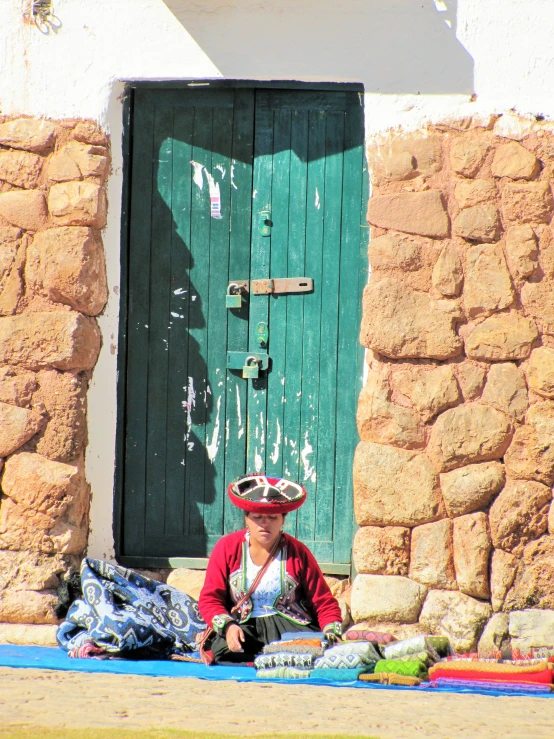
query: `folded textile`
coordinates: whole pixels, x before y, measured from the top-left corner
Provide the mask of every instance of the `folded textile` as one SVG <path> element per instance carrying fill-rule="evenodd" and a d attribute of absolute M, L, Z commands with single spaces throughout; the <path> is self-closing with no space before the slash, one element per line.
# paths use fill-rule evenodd
<path fill-rule="evenodd" d="M 374 664 L 381 658 L 373 645 L 369 642 L 346 642 L 326 650 L 323 656 L 317 659 L 314 664 L 314 669 L 348 669 L 362 667 L 363 665 Z"/>
<path fill-rule="evenodd" d="M 429 652 L 424 651 L 398 657 L 395 658 L 395 661 L 405 662 L 412 661 L 418 661 L 428 667 L 430 661 Z"/>
<path fill-rule="evenodd" d="M 325 668 L 315 669 L 311 672 L 310 679 L 327 680 L 335 682 L 348 682 L 358 680 L 360 676 L 365 673 L 368 669 L 373 669 L 367 665 L 365 667 L 351 668 L 342 668 L 338 669 L 334 668 Z"/>
<path fill-rule="evenodd" d="M 311 671 L 306 669 L 302 669 L 293 667 L 276 667 L 272 668 L 265 668 L 257 671 L 256 678 L 261 680 L 266 679 L 284 678 L 285 679 L 304 679 L 309 678 Z"/>
<path fill-rule="evenodd" d="M 427 678 L 427 668 L 420 661 L 404 661 L 390 660 L 380 660 L 375 666 L 374 670 L 375 674 L 384 673 L 388 673 L 402 675 L 406 675 L 423 679 Z"/>
<path fill-rule="evenodd" d="M 504 664 L 484 661 L 480 662 L 476 661 L 458 660 L 433 665 L 429 670 L 429 678 L 432 680 L 440 678 L 454 678 L 462 680 L 482 680 L 489 681 L 552 684 L 552 672 L 546 661 L 532 665 Z"/>
<path fill-rule="evenodd" d="M 395 659 L 401 656 L 412 654 L 419 652 L 426 651 L 429 655 L 431 663 L 438 662 L 440 658 L 436 651 L 425 636 L 422 635 L 395 642 L 382 648 L 385 659 Z"/>
<path fill-rule="evenodd" d="M 451 678 L 438 678 L 430 683 L 431 687 L 443 687 L 463 689 L 470 687 L 476 688 L 480 690 L 502 691 L 518 693 L 522 691 L 533 693 L 551 693 L 554 687 L 548 684 L 534 683 L 504 682 L 479 680 L 462 680 Z"/>
<path fill-rule="evenodd" d="M 257 656 L 254 661 L 254 665 L 257 669 L 261 669 L 283 667 L 290 667 L 310 669 L 313 667 L 314 659 L 314 655 L 303 653 L 288 653 L 269 654 L 262 654 Z"/>
<path fill-rule="evenodd" d="M 284 645 L 307 646 L 311 646 L 320 647 L 324 644 L 324 640 L 319 638 L 311 639 L 305 638 L 307 639 L 301 639 L 285 641 L 282 640 L 271 643 L 275 644 Z"/>
<path fill-rule="evenodd" d="M 265 646 L 264 646 L 262 650 L 264 654 L 289 653 L 310 654 L 316 657 L 323 656 L 325 650 L 319 642 L 319 646 L 305 646 L 304 644 L 296 645 L 295 643 L 287 642 L 285 643 L 275 642 Z"/>
<path fill-rule="evenodd" d="M 412 676 L 404 675 L 400 675 L 392 673 L 385 673 L 371 674 L 365 673 L 360 675 L 358 679 L 363 681 L 387 685 L 393 685 L 416 686 L 422 683 L 420 679 Z"/>
<path fill-rule="evenodd" d="M 433 647 L 440 657 L 445 657 L 452 654 L 452 648 L 448 637 L 440 636 L 436 636 L 428 635 L 427 638 L 428 643 Z"/>
<path fill-rule="evenodd" d="M 321 641 L 326 639 L 326 635 L 322 632 L 316 632 L 307 630 L 309 631 L 288 632 L 284 632 L 281 636 L 281 641 L 291 641 L 301 639 L 317 639 Z"/>
<path fill-rule="evenodd" d="M 380 645 L 386 645 L 397 640 L 391 634 L 362 629 L 357 629 L 354 627 L 348 630 L 343 636 L 343 639 L 347 641 L 354 640 L 363 640 L 373 642 Z"/>

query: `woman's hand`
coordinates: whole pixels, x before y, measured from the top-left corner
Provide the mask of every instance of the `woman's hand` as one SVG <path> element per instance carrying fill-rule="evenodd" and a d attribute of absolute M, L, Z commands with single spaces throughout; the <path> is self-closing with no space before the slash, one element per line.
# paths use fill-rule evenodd
<path fill-rule="evenodd" d="M 236 624 L 231 623 L 227 628 L 225 634 L 227 645 L 230 651 L 235 652 L 243 652 L 242 643 L 244 643 L 245 638 L 243 630 Z"/>

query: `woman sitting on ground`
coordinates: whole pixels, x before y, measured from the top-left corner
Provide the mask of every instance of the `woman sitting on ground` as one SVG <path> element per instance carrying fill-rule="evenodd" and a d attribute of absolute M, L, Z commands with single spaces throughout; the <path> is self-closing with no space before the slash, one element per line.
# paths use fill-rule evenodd
<path fill-rule="evenodd" d="M 225 662 L 250 662 L 269 642 L 278 641 L 284 632 L 323 631 L 332 642 L 341 635 L 341 614 L 339 606 L 332 594 L 313 555 L 304 544 L 282 531 L 286 514 L 300 507 L 306 499 L 306 490 L 299 485 L 284 479 L 252 475 L 240 479 L 228 486 L 228 495 L 233 504 L 245 511 L 246 529 L 224 536 L 216 545 L 209 559 L 205 583 L 199 598 L 199 606 L 202 617 L 215 632 L 205 646 L 208 661 Z M 262 574 L 249 597 L 245 598 L 261 570 Z"/>

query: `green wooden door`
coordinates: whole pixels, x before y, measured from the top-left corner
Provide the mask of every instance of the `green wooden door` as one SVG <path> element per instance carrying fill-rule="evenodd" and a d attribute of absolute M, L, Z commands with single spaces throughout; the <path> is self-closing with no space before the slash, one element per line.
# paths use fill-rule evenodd
<path fill-rule="evenodd" d="M 364 197 L 363 114 L 358 92 L 232 88 L 210 89 L 135 89 L 131 134 L 127 310 L 122 393 L 124 412 L 120 425 L 121 533 L 117 548 L 121 561 L 136 566 L 176 565 L 180 558 L 206 558 L 220 536 L 241 526 L 241 513 L 226 500 L 225 485 L 240 474 L 253 471 L 288 475 L 308 487 L 308 501 L 298 513 L 287 517 L 287 530 L 302 539 L 331 572 L 348 570 L 353 527 L 351 466 L 356 439 L 355 412 L 363 362 L 357 340 L 362 289 L 366 279 L 366 230 L 360 227 Z M 240 309 L 227 310 L 225 298 L 229 281 L 305 276 L 313 279 L 313 292 L 298 294 L 250 295 Z M 227 352 L 260 350 L 256 340 L 260 321 L 268 325 L 270 366 L 257 380 L 244 380 L 239 372 L 227 369 Z M 261 220 L 271 223 L 269 235 L 261 235 Z"/>

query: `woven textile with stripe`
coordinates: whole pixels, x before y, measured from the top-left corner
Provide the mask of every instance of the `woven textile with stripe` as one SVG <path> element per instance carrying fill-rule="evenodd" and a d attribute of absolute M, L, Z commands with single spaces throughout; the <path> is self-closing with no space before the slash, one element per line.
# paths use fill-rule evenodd
<path fill-rule="evenodd" d="M 427 677 L 427 668 L 421 662 L 417 661 L 380 660 L 375 666 L 374 670 L 375 674 L 384 673 L 388 673 L 402 675 L 406 675 L 423 679 Z"/>
<path fill-rule="evenodd" d="M 360 675 L 372 669 L 372 666 L 364 665 L 366 666 L 355 668 L 343 668 L 339 669 L 335 668 L 316 669 L 311 672 L 311 679 L 316 680 L 327 680 L 335 682 L 348 682 L 360 679 Z"/>
<path fill-rule="evenodd" d="M 259 670 L 261 669 L 283 667 L 291 667 L 309 669 L 313 668 L 314 656 L 310 654 L 286 653 L 279 653 L 277 654 L 265 654 L 259 655 L 255 658 L 254 663 L 255 668 Z"/>
<path fill-rule="evenodd" d="M 288 643 L 281 644 L 279 641 L 268 645 L 264 646 L 262 650 L 264 654 L 290 653 L 303 654 L 309 654 L 318 657 L 324 655 L 324 648 L 321 646 L 307 646 Z"/>
<path fill-rule="evenodd" d="M 200 615 L 196 601 L 181 591 L 138 574 L 132 570 L 110 564 L 103 561 L 85 558 L 81 566 L 81 581 L 83 598 L 75 601 L 70 608 L 65 620 L 60 626 L 56 635 L 59 646 L 67 652 L 78 650 L 87 642 L 91 642 L 112 654 L 135 652 L 146 658 L 166 658 L 173 654 L 182 654 L 196 650 L 196 636 L 207 628 Z"/>
<path fill-rule="evenodd" d="M 436 651 L 425 636 L 417 636 L 397 642 L 387 645 L 382 649 L 385 659 L 395 659 L 399 657 L 424 651 L 428 653 L 430 658 L 430 663 L 438 662 L 440 658 Z"/>
<path fill-rule="evenodd" d="M 273 679 L 277 678 L 286 679 L 304 679 L 309 678 L 311 671 L 307 669 L 303 669 L 292 667 L 276 667 L 272 668 L 267 668 L 258 670 L 256 676 L 259 679 Z"/>
<path fill-rule="evenodd" d="M 361 640 L 369 641 L 379 645 L 386 645 L 396 641 L 396 638 L 390 634 L 361 629 L 351 628 L 343 636 L 343 638 L 348 641 L 352 640 L 356 641 Z"/>
<path fill-rule="evenodd" d="M 546 660 L 536 664 L 519 665 L 515 664 L 504 664 L 485 661 L 480 662 L 471 660 L 457 660 L 436 664 L 429 669 L 429 679 L 449 678 L 506 682 L 526 682 L 552 684 L 552 671 Z"/>
<path fill-rule="evenodd" d="M 324 656 L 317 659 L 314 665 L 314 669 L 350 669 L 375 664 L 381 657 L 370 642 L 352 642 L 350 643 L 344 643 L 326 650 Z"/>

